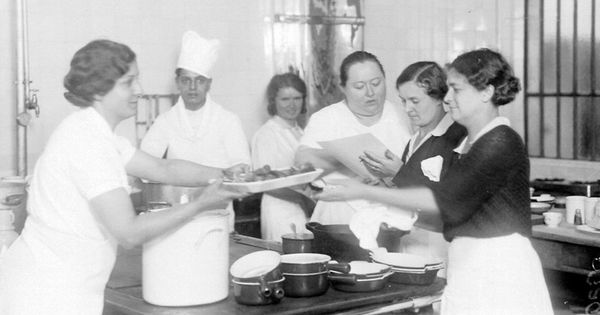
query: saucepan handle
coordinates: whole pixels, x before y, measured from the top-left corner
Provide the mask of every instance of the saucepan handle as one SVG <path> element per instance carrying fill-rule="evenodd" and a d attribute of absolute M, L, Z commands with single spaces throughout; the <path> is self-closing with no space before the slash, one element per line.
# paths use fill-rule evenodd
<path fill-rule="evenodd" d="M 319 229 L 322 225 L 320 223 L 316 222 L 307 222 L 305 225 L 308 230 L 312 232 Z"/>
<path fill-rule="evenodd" d="M 357 276 L 353 274 L 341 274 L 329 273 L 328 278 L 333 281 L 339 282 L 340 283 L 351 284 L 355 284 L 357 281 Z"/>
<path fill-rule="evenodd" d="M 346 274 L 350 272 L 351 268 L 350 264 L 346 263 L 329 263 L 327 264 L 328 270 L 331 270 L 339 272 Z"/>

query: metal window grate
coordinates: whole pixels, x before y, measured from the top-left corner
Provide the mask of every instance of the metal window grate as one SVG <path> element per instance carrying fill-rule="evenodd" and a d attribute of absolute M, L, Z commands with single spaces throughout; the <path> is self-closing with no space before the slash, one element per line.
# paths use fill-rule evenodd
<path fill-rule="evenodd" d="M 530 156 L 550 158 L 600 161 L 600 111 L 595 107 L 600 106 L 600 86 L 595 74 L 600 70 L 597 60 L 600 27 L 596 21 L 596 14 L 600 13 L 596 0 L 525 0 L 525 77 L 524 82 L 525 118 L 525 140 L 528 146 Z"/>

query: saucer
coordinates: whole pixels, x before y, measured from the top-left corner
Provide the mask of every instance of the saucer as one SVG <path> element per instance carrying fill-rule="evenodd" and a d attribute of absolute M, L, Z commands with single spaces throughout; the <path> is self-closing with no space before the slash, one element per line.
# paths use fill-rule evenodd
<path fill-rule="evenodd" d="M 535 196 L 531 197 L 531 199 L 536 201 L 539 202 L 551 203 L 551 202 L 555 201 L 555 197 L 549 196 Z"/>

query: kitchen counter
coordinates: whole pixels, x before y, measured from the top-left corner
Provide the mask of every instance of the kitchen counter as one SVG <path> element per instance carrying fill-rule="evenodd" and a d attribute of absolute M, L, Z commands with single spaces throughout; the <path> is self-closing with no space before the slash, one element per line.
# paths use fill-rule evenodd
<path fill-rule="evenodd" d="M 577 230 L 575 225 L 563 221 L 558 227 L 549 227 L 544 224 L 533 225 L 531 241 L 533 246 L 537 251 L 544 268 L 583 275 L 588 275 L 592 270 L 591 264 L 593 260 L 600 256 L 600 234 L 596 234 L 588 233 Z"/>
<path fill-rule="evenodd" d="M 430 304 L 439 299 L 445 283 L 443 279 L 438 278 L 433 284 L 426 286 L 403 285 L 390 283 L 383 289 L 379 291 L 364 293 L 351 293 L 343 292 L 330 288 L 324 295 L 306 298 L 296 298 L 286 297 L 278 304 L 259 306 L 247 306 L 238 304 L 234 298 L 231 284 L 229 297 L 222 301 L 206 305 L 187 307 L 164 307 L 152 305 L 144 301 L 142 297 L 141 274 L 141 248 L 130 250 L 124 250 L 120 248 L 115 266 L 105 292 L 105 314 L 204 314 L 296 314 L 319 313 L 356 314 L 366 314 L 375 310 L 387 312 L 395 310 L 421 307 Z M 235 234 L 230 241 L 230 265 L 239 258 L 254 251 L 268 249 L 278 251 L 282 250 L 280 244 L 276 242 L 269 242 L 254 238 Z"/>

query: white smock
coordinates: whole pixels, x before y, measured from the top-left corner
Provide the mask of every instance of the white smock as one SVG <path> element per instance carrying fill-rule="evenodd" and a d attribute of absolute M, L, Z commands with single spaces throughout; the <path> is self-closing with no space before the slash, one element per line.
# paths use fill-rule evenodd
<path fill-rule="evenodd" d="M 397 106 L 388 101 L 384 103 L 382 115 L 379 121 L 371 126 L 366 126 L 360 123 L 355 116 L 348 108 L 344 100 L 326 107 L 315 113 L 311 116 L 300 144 L 315 149 L 322 149 L 318 141 L 328 141 L 366 133 L 370 133 L 383 143 L 389 150 L 397 156 L 401 156 L 406 145 L 411 136 L 408 119 L 405 113 Z M 311 220 L 323 224 L 349 224 L 356 211 L 364 210 L 359 208 L 368 207 L 371 202 L 364 200 L 349 201 L 318 201 L 314 210 Z M 322 177 L 326 181 L 335 178 L 353 178 L 357 176 L 345 166 Z M 381 207 L 380 203 L 376 207 Z"/>
<path fill-rule="evenodd" d="M 448 260 L 448 248 L 450 243 L 445 240 L 442 233 L 430 231 L 425 229 L 414 226 L 409 234 L 403 236 L 401 244 L 401 251 L 426 257 L 439 258 L 443 260 L 446 267 Z M 445 134 L 448 129 L 454 122 L 449 114 L 446 114 L 434 129 L 425 135 L 419 143 L 415 143 L 419 133 L 418 131 L 413 135 L 408 145 L 408 150 L 406 160 L 407 162 L 416 150 L 432 136 L 441 136 Z M 446 269 L 444 268 L 438 272 L 438 276 L 442 277 L 446 277 Z"/>
<path fill-rule="evenodd" d="M 303 133 L 302 129 L 297 125 L 293 127 L 286 123 L 283 119 L 278 116 L 274 116 L 259 128 L 253 137 L 252 142 L 252 159 L 254 168 L 258 168 L 268 164 L 272 169 L 283 168 L 288 168 L 293 165 L 295 152 L 299 144 L 299 141 Z M 261 204 L 261 230 L 262 238 L 266 240 L 281 241 L 281 236 L 293 232 L 291 228 L 292 222 L 296 227 L 296 233 L 307 232 L 305 225 L 308 219 L 304 211 L 299 203 L 281 199 L 264 192 L 262 197 Z"/>
<path fill-rule="evenodd" d="M 203 107 L 197 111 L 187 111 L 182 98 L 168 111 L 159 115 L 142 140 L 140 149 L 156 157 L 163 157 L 166 151 L 168 159 L 180 159 L 194 162 L 206 166 L 218 168 L 228 168 L 240 163 L 250 164 L 250 153 L 246 137 L 242 128 L 241 122 L 237 115 L 225 109 L 214 101 L 208 95 Z M 231 203 L 228 207 L 230 214 L 230 226 L 233 230 L 234 215 Z"/>
<path fill-rule="evenodd" d="M 21 235 L 9 249 L 0 266 L 0 313 L 20 315 L 29 314 L 102 314 L 105 288 L 116 258 L 117 242 L 96 219 L 89 201 L 102 194 L 118 188 L 129 190 L 125 166 L 135 152 L 135 148 L 124 138 L 116 136 L 102 116 L 94 108 L 86 108 L 73 113 L 62 122 L 50 138 L 43 153 L 37 162 L 29 189 L 28 217 Z"/>
<path fill-rule="evenodd" d="M 554 314 L 539 257 L 535 251 L 529 239 L 518 233 L 514 233 L 509 235 L 489 238 L 478 238 L 458 236 L 451 241 L 448 251 L 447 284 L 442 295 L 441 310 L 441 315 L 549 315 Z M 509 120 L 504 117 L 497 117 L 488 123 L 470 142 L 474 142 L 483 135 L 498 126 L 503 125 L 510 126 Z M 466 139 L 454 150 L 459 153 L 463 153 L 468 139 Z"/>

